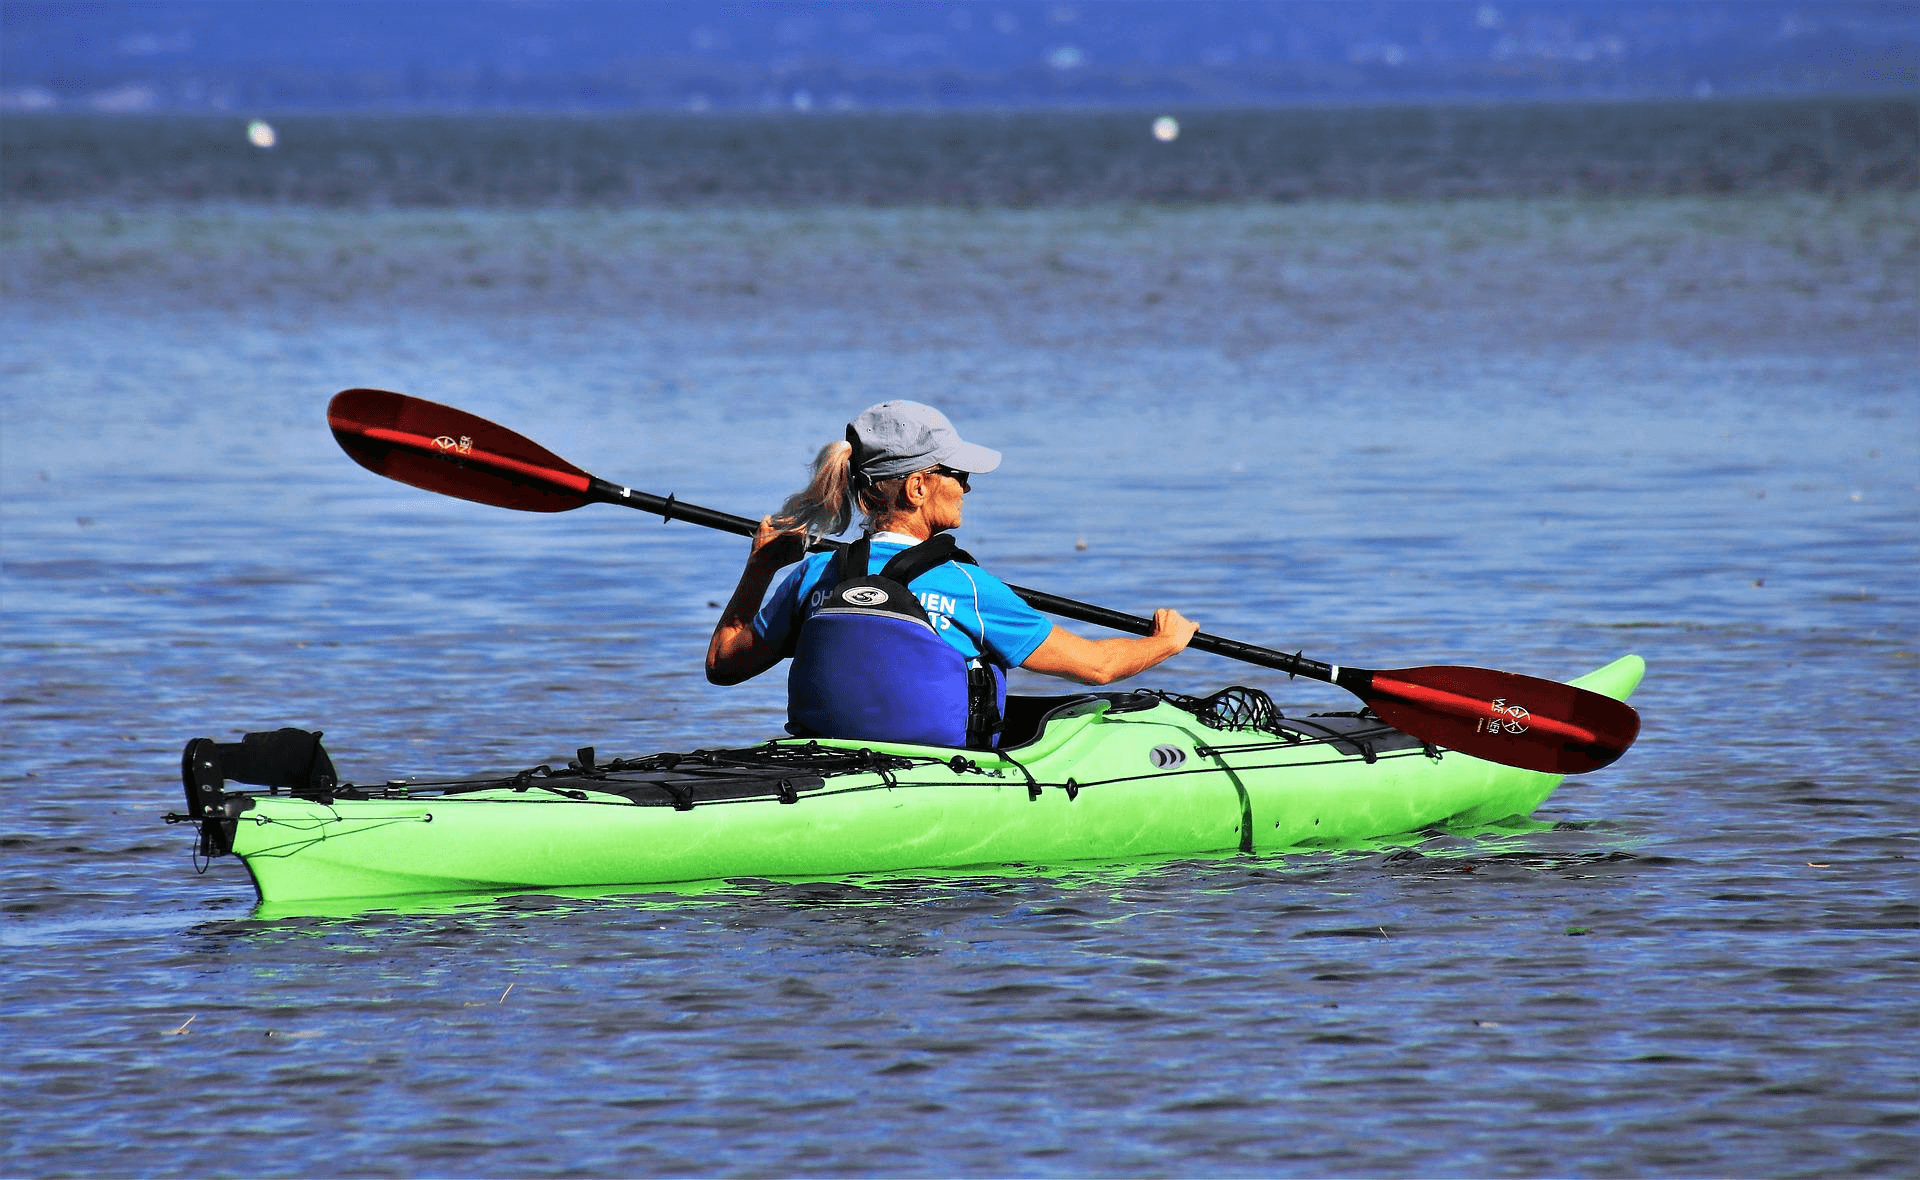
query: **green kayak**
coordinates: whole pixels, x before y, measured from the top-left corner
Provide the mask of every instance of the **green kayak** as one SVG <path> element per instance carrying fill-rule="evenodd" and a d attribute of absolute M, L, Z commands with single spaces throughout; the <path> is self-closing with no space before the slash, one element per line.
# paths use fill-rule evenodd
<path fill-rule="evenodd" d="M 1363 712 L 1286 717 L 1258 690 L 1235 687 L 1202 699 L 1157 691 L 1009 698 L 1006 748 L 991 751 L 785 738 L 747 749 L 707 750 L 598 762 L 590 748 L 565 768 L 538 767 L 509 777 L 360 786 L 336 781 L 316 734 L 285 730 L 226 745 L 198 738 L 185 751 L 188 813 L 167 818 L 199 826 L 201 853 L 238 855 L 267 903 L 697 882 L 732 878 L 825 877 L 905 870 L 1340 847 L 1440 826 L 1469 827 L 1532 813 L 1558 785 L 1561 776 L 1499 765 L 1424 743 Z M 1645 663 L 1630 654 L 1571 683 L 1622 701 L 1639 685 Z"/>

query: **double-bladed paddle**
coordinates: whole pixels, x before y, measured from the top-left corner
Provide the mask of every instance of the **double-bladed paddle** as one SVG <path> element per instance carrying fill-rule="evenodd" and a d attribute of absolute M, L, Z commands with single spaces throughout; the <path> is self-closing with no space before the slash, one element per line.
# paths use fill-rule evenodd
<path fill-rule="evenodd" d="M 1622 701 L 1560 682 L 1494 670 L 1457 666 L 1432 666 L 1383 671 L 1338 666 L 1199 632 L 1189 643 L 1193 649 L 1336 685 L 1358 696 L 1381 720 L 1419 739 L 1493 762 L 1554 774 L 1581 773 L 1609 765 L 1627 750 L 1639 732 L 1639 715 Z M 388 478 L 453 497 L 521 511 L 562 512 L 598 502 L 621 505 L 751 538 L 758 528 L 753 520 L 619 486 L 589 474 L 512 430 L 463 411 L 402 394 L 370 389 L 350 389 L 337 394 L 328 408 L 329 424 L 339 444 L 357 463 Z M 1014 592 L 1040 611 L 1132 634 L 1151 634 L 1151 620 L 1016 586 Z M 844 542 L 826 541 L 820 547 L 844 548 Z"/>

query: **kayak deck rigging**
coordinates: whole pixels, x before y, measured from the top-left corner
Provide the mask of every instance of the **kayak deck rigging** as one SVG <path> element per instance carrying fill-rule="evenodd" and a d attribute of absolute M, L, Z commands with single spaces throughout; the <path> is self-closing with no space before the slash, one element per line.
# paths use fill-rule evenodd
<path fill-rule="evenodd" d="M 1141 775 L 1054 783 L 1038 780 L 1019 758 L 1020 747 L 1038 738 L 1047 720 L 1072 707 L 1102 700 L 1113 717 L 1170 703 L 1218 732 L 1258 735 L 1258 741 L 1195 743 L 1194 754 L 1209 759 L 1324 744 L 1340 757 L 1358 756 L 1370 763 L 1383 754 L 1416 750 L 1438 759 L 1438 749 L 1390 727 L 1365 710 L 1288 718 L 1263 690 L 1234 685 L 1202 698 L 1159 689 L 1008 699 L 1009 735 L 1020 740 L 994 751 L 958 751 L 947 757 L 878 751 L 868 746 L 823 745 L 820 740 L 775 739 L 758 746 L 658 753 L 598 762 L 595 747 L 582 747 L 564 767 L 542 764 L 508 775 L 439 780 L 397 780 L 378 786 L 332 781 L 332 763 L 319 744 L 320 733 L 292 730 L 248 735 L 244 743 L 191 742 L 186 754 L 189 814 L 168 814 L 167 821 L 225 828 L 236 817 L 228 806 L 216 817 L 205 814 L 209 776 L 266 787 L 266 797 L 286 795 L 318 802 L 451 798 L 483 792 L 541 793 L 583 802 L 593 796 L 618 796 L 632 805 L 690 810 L 695 806 L 770 798 L 789 805 L 838 777 L 872 774 L 883 789 L 915 785 L 909 774 L 917 768 L 938 768 L 955 775 L 1003 775 L 1008 768 L 1024 776 L 1031 796 L 1052 786 L 1072 792 L 1111 781 L 1136 781 Z M 322 762 L 327 772 L 315 779 L 286 759 Z M 283 763 L 269 765 L 257 753 L 263 745 Z M 1154 778 L 1195 773 L 1170 765 Z M 237 762 L 221 774 L 219 755 Z M 195 755 L 204 763 L 196 779 Z"/>

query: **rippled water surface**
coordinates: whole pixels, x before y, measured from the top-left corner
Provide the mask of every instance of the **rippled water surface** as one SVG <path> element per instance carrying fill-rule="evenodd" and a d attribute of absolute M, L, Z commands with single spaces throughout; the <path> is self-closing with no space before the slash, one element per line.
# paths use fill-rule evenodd
<path fill-rule="evenodd" d="M 11 214 L 0 352 L 4 817 L 6 1174 L 1900 1175 L 1918 1154 L 1914 712 L 1920 705 L 1920 433 L 1914 200 L 1868 194 L 1849 203 L 1797 198 L 952 212 L 359 213 L 210 208 Z M 699 674 L 708 628 L 738 569 L 740 541 L 609 507 L 533 517 L 442 499 L 372 477 L 339 455 L 322 421 L 327 397 L 354 384 L 400 389 L 494 417 L 604 477 L 742 514 L 767 510 L 859 408 L 892 395 L 931 400 L 1008 459 L 969 496 L 965 544 L 1008 580 L 1135 612 L 1174 604 L 1216 633 L 1367 667 L 1456 662 L 1568 677 L 1631 650 L 1648 659 L 1641 742 L 1615 767 L 1570 781 L 1537 813 L 1544 829 L 1356 850 L 828 882 L 738 882 L 632 895 L 451 900 L 337 915 L 258 912 L 243 868 L 227 859 L 196 875 L 187 832 L 166 826 L 183 741 L 289 724 L 319 729 L 348 778 L 513 770 L 596 745 L 605 756 L 756 740 L 779 727 L 779 677 L 721 691 Z M 1335 691 L 1192 654 L 1143 679 L 1181 692 L 1255 683 L 1289 707 L 1344 706 Z"/>

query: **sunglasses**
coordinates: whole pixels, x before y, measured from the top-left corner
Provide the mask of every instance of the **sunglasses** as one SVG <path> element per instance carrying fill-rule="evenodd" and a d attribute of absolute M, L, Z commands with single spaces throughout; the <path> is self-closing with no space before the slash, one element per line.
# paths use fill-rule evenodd
<path fill-rule="evenodd" d="M 970 491 L 970 473 L 958 470 L 942 465 L 937 465 L 927 470 L 931 473 L 945 476 L 955 481 L 962 487 L 963 491 Z"/>

